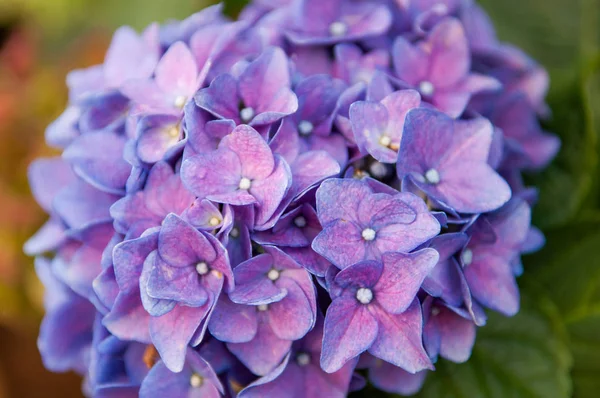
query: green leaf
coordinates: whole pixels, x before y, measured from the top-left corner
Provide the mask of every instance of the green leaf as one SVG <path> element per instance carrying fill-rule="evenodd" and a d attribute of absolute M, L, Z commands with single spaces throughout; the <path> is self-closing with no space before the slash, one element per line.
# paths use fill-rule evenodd
<path fill-rule="evenodd" d="M 506 318 L 497 314 L 492 314 L 487 325 L 479 329 L 477 339 L 471 359 L 462 365 L 441 361 L 436 366 L 437 370 L 429 375 L 424 387 L 417 397 L 424 398 L 503 398 L 507 397 L 522 398 L 554 398 L 569 397 L 571 389 L 569 374 L 571 358 L 567 348 L 562 325 L 551 302 L 547 300 L 525 296 L 519 314 L 512 318 Z"/>
<path fill-rule="evenodd" d="M 586 213 L 585 220 L 547 233 L 547 245 L 545 250 L 529 259 L 526 263 L 525 279 L 539 283 L 556 304 L 564 320 L 574 361 L 572 373 L 574 394 L 576 398 L 588 398 L 596 397 L 600 388 L 600 321 L 600 257 L 597 253 L 600 246 L 600 213 Z"/>

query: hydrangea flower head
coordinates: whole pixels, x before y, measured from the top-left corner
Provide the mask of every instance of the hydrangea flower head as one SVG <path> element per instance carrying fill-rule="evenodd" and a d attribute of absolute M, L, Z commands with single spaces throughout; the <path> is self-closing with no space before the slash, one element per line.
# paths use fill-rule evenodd
<path fill-rule="evenodd" d="M 35 160 L 28 173 L 33 194 L 50 219 L 25 246 L 25 252 L 36 257 L 36 269 L 46 288 L 46 313 L 38 343 L 46 366 L 53 371 L 73 370 L 86 377 L 85 388 L 90 396 L 149 397 L 341 397 L 368 384 L 391 393 L 414 394 L 439 357 L 456 362 L 467 362 L 487 308 L 511 316 L 519 310 L 518 276 L 524 271 L 519 257 L 542 246 L 544 236 L 530 224 L 535 195 L 519 179 L 522 170 L 539 170 L 551 160 L 559 148 L 558 138 L 542 130 L 537 118 L 548 110 L 543 100 L 548 83 L 544 70 L 521 52 L 499 43 L 484 11 L 471 1 L 256 0 L 246 7 L 238 22 L 229 21 L 215 5 L 180 22 L 150 26 L 139 35 L 126 26 L 116 32 L 103 64 L 68 74 L 69 105 L 47 131 L 47 143 L 63 150 L 62 157 Z"/>

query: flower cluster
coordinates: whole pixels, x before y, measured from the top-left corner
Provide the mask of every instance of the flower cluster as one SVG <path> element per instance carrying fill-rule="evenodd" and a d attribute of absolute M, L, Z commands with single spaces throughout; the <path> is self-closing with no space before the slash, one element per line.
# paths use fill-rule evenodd
<path fill-rule="evenodd" d="M 379 389 L 402 394 L 415 393 L 439 357 L 459 363 L 468 360 L 478 327 L 486 323 L 485 307 L 511 316 L 519 310 L 519 291 L 515 279 L 522 271 L 519 255 L 541 247 L 544 236 L 530 224 L 530 209 L 537 192 L 523 184 L 520 172 L 545 167 L 560 146 L 556 137 L 543 132 L 537 120 L 548 112 L 543 100 L 548 81 L 545 71 L 519 50 L 499 42 L 485 13 L 470 0 L 409 1 L 377 0 L 255 0 L 235 22 L 226 19 L 217 5 L 182 21 L 150 26 L 139 35 L 127 26 L 116 31 L 103 65 L 72 72 L 66 79 L 71 93 L 67 110 L 47 129 L 47 143 L 64 151 L 60 157 L 37 160 L 30 168 L 31 191 L 51 218 L 24 247 L 36 260 L 36 269 L 46 288 L 46 313 L 38 343 L 47 368 L 56 371 L 75 370 L 85 376 L 85 392 L 91 396 L 191 397 L 343 397 L 369 382 Z"/>

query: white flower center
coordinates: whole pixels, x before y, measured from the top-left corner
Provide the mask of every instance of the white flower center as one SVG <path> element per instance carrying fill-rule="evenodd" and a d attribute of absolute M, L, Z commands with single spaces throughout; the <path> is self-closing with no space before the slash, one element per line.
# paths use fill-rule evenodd
<path fill-rule="evenodd" d="M 461 257 L 462 261 L 464 266 L 467 266 L 471 264 L 473 260 L 473 253 L 471 249 L 467 248 L 463 250 Z"/>
<path fill-rule="evenodd" d="M 240 233 L 239 229 L 236 227 L 235 227 L 231 229 L 230 234 L 231 237 L 235 238 L 239 237 Z"/>
<path fill-rule="evenodd" d="M 367 228 L 362 231 L 362 238 L 367 241 L 371 241 L 375 239 L 376 235 L 376 231 L 370 228 Z"/>
<path fill-rule="evenodd" d="M 431 311 L 431 315 L 434 316 L 435 316 L 439 315 L 440 311 L 440 309 L 436 307 L 433 307 Z"/>
<path fill-rule="evenodd" d="M 359 288 L 356 293 L 356 299 L 362 304 L 368 304 L 372 301 L 373 297 L 373 294 L 370 288 Z"/>
<path fill-rule="evenodd" d="M 332 23 L 329 27 L 329 32 L 331 36 L 338 37 L 345 35 L 347 32 L 348 28 L 346 24 L 342 22 L 338 21 Z"/>
<path fill-rule="evenodd" d="M 280 273 L 279 271 L 275 269 L 271 269 L 267 274 L 268 279 L 272 280 L 270 281 L 275 281 L 280 277 Z"/>
<path fill-rule="evenodd" d="M 298 125 L 298 130 L 300 134 L 306 136 L 310 135 L 313 131 L 314 130 L 314 126 L 310 121 L 302 120 Z"/>
<path fill-rule="evenodd" d="M 183 108 L 187 100 L 187 97 L 182 95 L 178 96 L 177 96 L 174 101 L 174 105 L 178 108 Z"/>
<path fill-rule="evenodd" d="M 369 166 L 369 170 L 371 175 L 376 178 L 381 178 L 386 176 L 387 174 L 387 169 L 386 167 L 383 163 L 376 161 Z"/>
<path fill-rule="evenodd" d="M 214 216 L 209 219 L 209 225 L 213 226 L 217 226 L 220 222 L 220 219 Z"/>
<path fill-rule="evenodd" d="M 268 309 L 268 305 L 266 304 L 261 304 L 257 306 L 258 311 L 267 311 Z"/>
<path fill-rule="evenodd" d="M 195 388 L 198 388 L 202 386 L 204 381 L 203 377 L 195 373 L 193 373 L 190 378 L 190 385 Z"/>
<path fill-rule="evenodd" d="M 433 169 L 429 169 L 425 174 L 424 176 L 426 181 L 427 182 L 431 184 L 438 184 L 440 181 L 440 176 L 437 170 Z"/>
<path fill-rule="evenodd" d="M 391 143 L 391 138 L 387 135 L 383 134 L 385 135 L 381 135 L 379 139 L 379 144 L 385 147 L 389 147 Z"/>
<path fill-rule="evenodd" d="M 296 227 L 301 228 L 305 227 L 307 224 L 307 222 L 304 216 L 299 216 L 294 219 L 294 223 Z"/>
<path fill-rule="evenodd" d="M 247 190 L 250 189 L 252 182 L 251 184 L 251 180 L 245 177 L 242 177 L 239 183 L 239 189 L 243 190 Z"/>
<path fill-rule="evenodd" d="M 206 262 L 203 261 L 196 264 L 196 270 L 199 275 L 205 275 L 209 272 L 209 268 Z"/>
<path fill-rule="evenodd" d="M 296 360 L 297 364 L 300 366 L 305 366 L 309 364 L 310 362 L 310 355 L 306 353 L 301 353 L 297 355 Z"/>
<path fill-rule="evenodd" d="M 254 117 L 255 113 L 254 109 L 250 107 L 245 107 L 247 108 L 243 108 L 240 112 L 240 117 L 242 121 L 242 122 L 247 123 L 251 121 Z"/>
<path fill-rule="evenodd" d="M 425 96 L 432 96 L 435 90 L 434 87 L 432 83 L 428 81 L 422 81 L 419 85 L 418 89 L 421 94 Z"/>

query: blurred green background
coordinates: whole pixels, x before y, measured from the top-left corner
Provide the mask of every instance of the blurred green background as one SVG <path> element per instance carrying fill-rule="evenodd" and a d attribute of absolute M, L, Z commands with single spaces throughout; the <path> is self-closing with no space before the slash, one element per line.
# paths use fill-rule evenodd
<path fill-rule="evenodd" d="M 528 181 L 541 187 L 541 199 L 534 213 L 535 223 L 544 230 L 548 240 L 545 250 L 525 259 L 526 275 L 519 281 L 523 291 L 523 311 L 513 319 L 493 316 L 488 325 L 480 331 L 472 360 L 463 365 L 437 364 L 438 372 L 428 380 L 420 397 L 573 397 L 596 398 L 600 390 L 600 176 L 598 163 L 600 110 L 600 0 L 480 0 L 495 22 L 500 39 L 519 45 L 549 70 L 552 81 L 548 99 L 553 112 L 545 127 L 561 136 L 563 148 L 555 162 L 542 175 L 528 176 Z M 67 71 L 101 62 L 113 30 L 124 23 L 140 29 L 151 22 L 174 18 L 181 19 L 213 2 L 206 0 L 0 0 L 0 397 L 80 397 L 80 380 L 75 376 L 50 374 L 43 369 L 35 343 L 41 312 L 42 289 L 32 270 L 32 260 L 21 254 L 22 243 L 45 221 L 45 215 L 31 199 L 26 180 L 27 165 L 36 157 L 53 153 L 43 142 L 44 127 L 64 109 L 68 97 L 64 81 Z M 243 1 L 227 1 L 229 11 L 234 14 Z M 372 391 L 366 391 L 363 396 L 372 397 Z"/>

